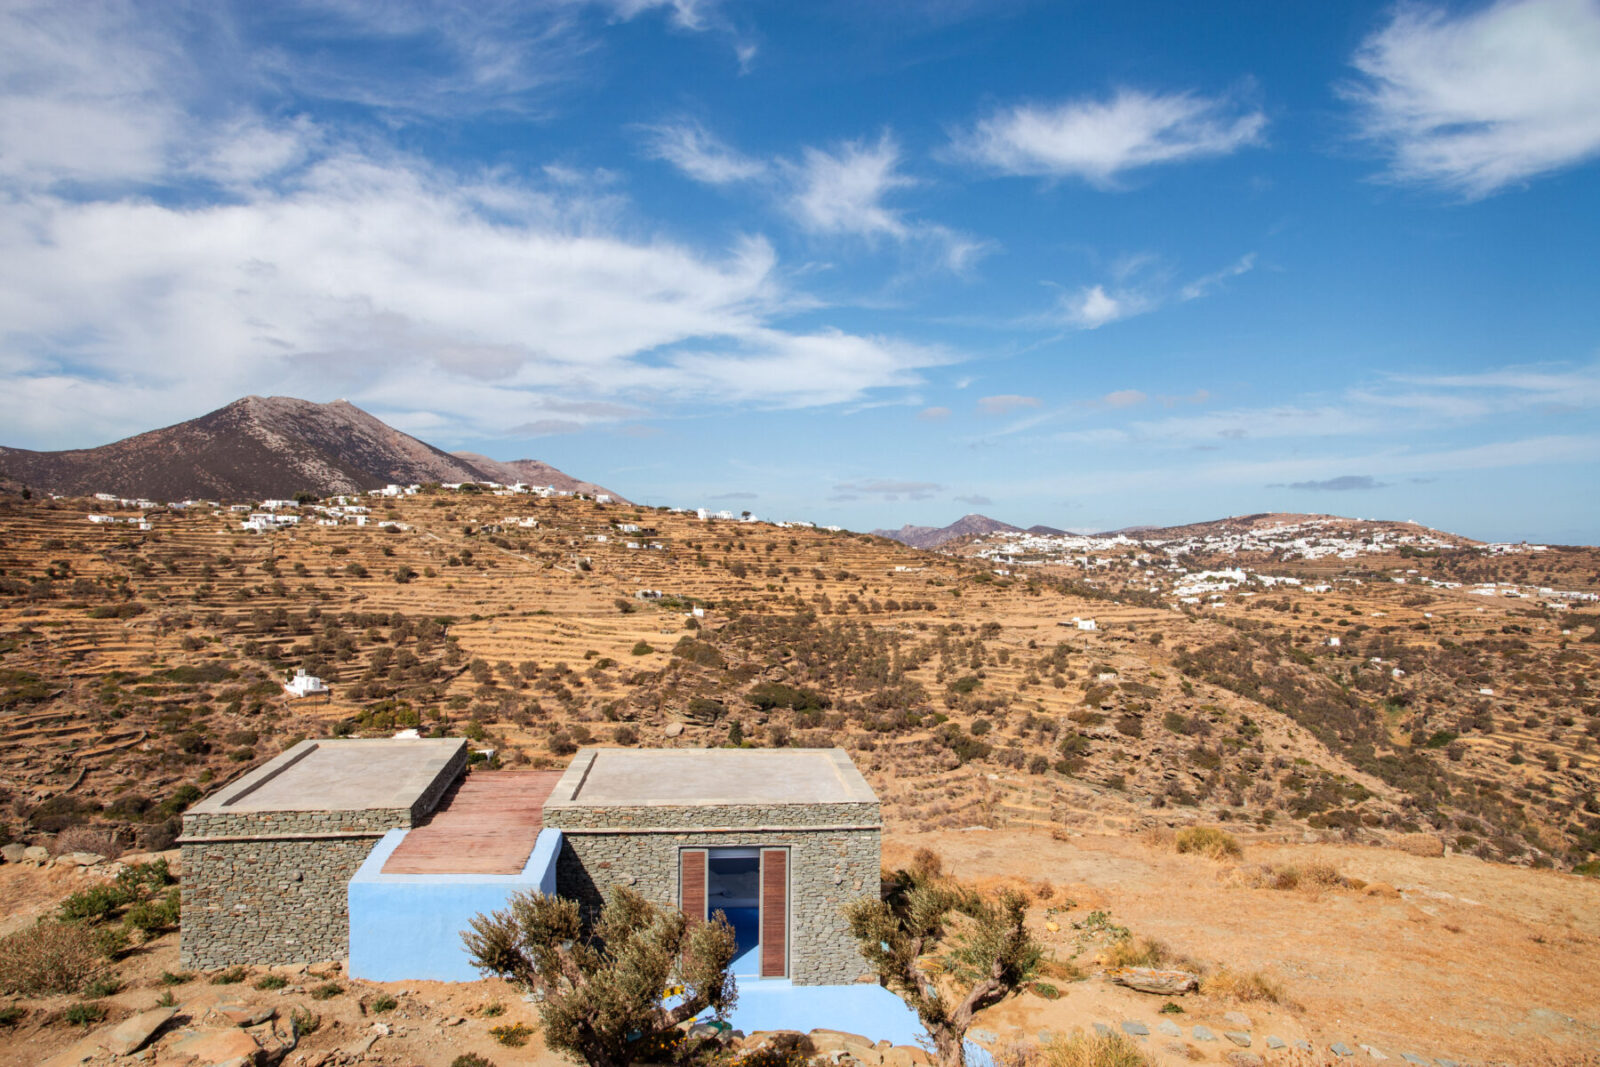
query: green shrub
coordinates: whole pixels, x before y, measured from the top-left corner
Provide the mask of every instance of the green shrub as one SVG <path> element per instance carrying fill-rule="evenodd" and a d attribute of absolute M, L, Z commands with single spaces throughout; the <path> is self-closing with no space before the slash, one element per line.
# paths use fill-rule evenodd
<path fill-rule="evenodd" d="M 214 985 L 222 985 L 237 984 L 244 981 L 248 973 L 244 966 L 234 966 L 219 972 L 211 977 L 210 982 Z"/>
<path fill-rule="evenodd" d="M 80 921 L 97 922 L 107 920 L 120 908 L 127 904 L 132 898 L 118 885 L 97 885 L 70 895 L 59 906 L 59 917 L 66 922 Z"/>
<path fill-rule="evenodd" d="M 454 1058 L 451 1062 L 450 1067 L 496 1067 L 491 1061 L 475 1053 L 465 1053 Z"/>
<path fill-rule="evenodd" d="M 163 971 L 159 980 L 162 985 L 169 986 L 186 984 L 194 980 L 195 976 L 194 972 L 179 972 Z"/>
<path fill-rule="evenodd" d="M 123 988 L 123 983 L 113 974 L 103 974 L 92 979 L 84 986 L 81 995 L 84 999 L 95 1000 L 114 995 Z"/>
<path fill-rule="evenodd" d="M 533 1029 L 520 1022 L 513 1024 L 508 1024 L 491 1028 L 490 1033 L 500 1044 L 510 1047 L 521 1047 L 525 1045 L 533 1033 Z"/>
<path fill-rule="evenodd" d="M 320 1027 L 320 1016 L 303 1007 L 296 1006 L 292 1011 L 290 1020 L 293 1031 L 297 1038 L 313 1033 Z"/>
<path fill-rule="evenodd" d="M 486 1018 L 498 1017 L 504 1013 L 506 1009 L 502 1004 L 495 1002 L 487 1005 L 481 1009 L 481 1015 Z"/>
<path fill-rule="evenodd" d="M 8 1005 L 0 1009 L 0 1027 L 12 1028 L 18 1025 L 27 1014 L 27 1010 L 17 1005 Z"/>
<path fill-rule="evenodd" d="M 375 1013 L 385 1013 L 394 1010 L 398 1005 L 397 999 L 391 995 L 387 994 L 381 994 L 369 1006 L 370 1010 Z"/>
<path fill-rule="evenodd" d="M 87 1027 L 97 1023 L 105 1018 L 106 1012 L 104 1005 L 98 1002 L 88 1002 L 70 1005 L 63 1011 L 62 1018 L 68 1024 Z"/>
<path fill-rule="evenodd" d="M 335 982 L 328 982 L 313 988 L 310 992 L 311 997 L 316 1000 L 327 1000 L 344 993 L 344 987 Z"/>
<path fill-rule="evenodd" d="M 259 990 L 275 990 L 285 988 L 288 984 L 288 979 L 281 975 L 268 974 L 256 981 L 253 987 Z"/>
<path fill-rule="evenodd" d="M 635 656 L 642 656 L 651 654 L 656 650 L 646 641 L 640 640 L 631 648 L 631 654 Z"/>

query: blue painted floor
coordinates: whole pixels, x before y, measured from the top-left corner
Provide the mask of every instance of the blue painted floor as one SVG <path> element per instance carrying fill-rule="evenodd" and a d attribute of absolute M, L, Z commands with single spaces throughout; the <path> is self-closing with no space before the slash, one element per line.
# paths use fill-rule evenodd
<path fill-rule="evenodd" d="M 728 1018 L 731 1026 L 748 1034 L 760 1030 L 809 1030 L 823 1028 L 859 1034 L 874 1041 L 885 1040 L 902 1045 L 916 1045 L 926 1033 L 915 1014 L 898 996 L 875 984 L 820 986 L 796 986 L 790 980 L 738 980 L 739 1002 Z"/>

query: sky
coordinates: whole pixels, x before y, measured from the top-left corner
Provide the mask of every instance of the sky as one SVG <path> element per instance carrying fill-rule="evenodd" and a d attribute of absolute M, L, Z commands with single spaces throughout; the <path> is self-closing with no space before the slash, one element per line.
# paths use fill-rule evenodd
<path fill-rule="evenodd" d="M 37 449 L 88 447 L 197 416 L 250 393 L 348 401 L 439 447 L 545 461 L 641 502 L 726 509 L 861 528 L 946 524 L 966 512 L 1084 532 L 1278 510 L 1408 520 L 1484 539 L 1600 544 L 1600 0 L 1502 0 L 1492 3 L 1189 2 L 532 0 L 523 3 L 315 0 L 118 3 L 0 0 L 0 444 Z"/>

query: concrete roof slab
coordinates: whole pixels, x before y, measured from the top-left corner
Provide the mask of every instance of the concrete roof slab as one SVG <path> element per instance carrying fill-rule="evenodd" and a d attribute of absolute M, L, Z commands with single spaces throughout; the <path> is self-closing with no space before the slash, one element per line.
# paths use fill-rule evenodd
<path fill-rule="evenodd" d="M 843 749 L 589 749 L 580 751 L 545 803 L 547 810 L 563 806 L 592 807 L 669 806 L 877 803 L 877 797 Z"/>
<path fill-rule="evenodd" d="M 244 777 L 220 789 L 188 810 L 196 814 L 228 814 L 287 811 L 354 811 L 410 808 L 429 788 L 466 743 L 463 739 L 345 739 L 304 741 Z"/>

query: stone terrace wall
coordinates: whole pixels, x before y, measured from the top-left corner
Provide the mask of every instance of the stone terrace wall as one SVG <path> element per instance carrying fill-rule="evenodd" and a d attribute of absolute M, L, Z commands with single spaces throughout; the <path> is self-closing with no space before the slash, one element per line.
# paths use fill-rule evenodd
<path fill-rule="evenodd" d="M 610 887 L 627 884 L 657 904 L 678 907 L 679 851 L 686 847 L 788 847 L 790 851 L 789 932 L 790 978 L 797 984 L 844 984 L 870 974 L 849 932 L 841 909 L 854 899 L 878 894 L 881 862 L 881 836 L 877 804 L 820 804 L 812 805 L 598 808 L 546 809 L 546 824 L 563 830 L 564 842 L 557 869 L 558 892 L 597 909 Z"/>

